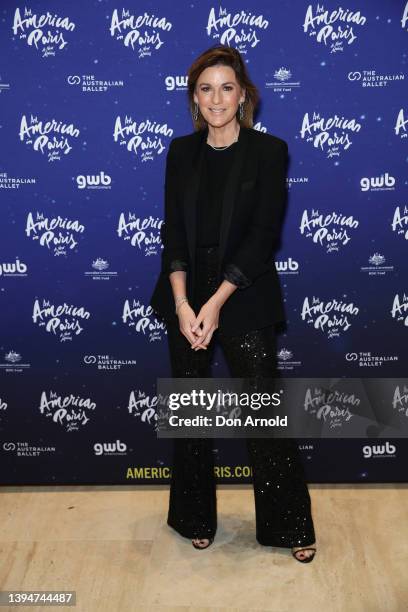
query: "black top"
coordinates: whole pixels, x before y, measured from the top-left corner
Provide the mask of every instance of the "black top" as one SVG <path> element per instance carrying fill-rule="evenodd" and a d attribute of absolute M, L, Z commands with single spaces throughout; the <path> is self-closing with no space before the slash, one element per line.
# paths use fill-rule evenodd
<path fill-rule="evenodd" d="M 201 177 L 198 200 L 197 213 L 197 246 L 202 247 L 219 246 L 219 234 L 221 221 L 222 203 L 226 180 L 231 167 L 237 143 L 234 143 L 227 148 L 215 150 L 206 142 L 205 149 L 205 157 Z"/>

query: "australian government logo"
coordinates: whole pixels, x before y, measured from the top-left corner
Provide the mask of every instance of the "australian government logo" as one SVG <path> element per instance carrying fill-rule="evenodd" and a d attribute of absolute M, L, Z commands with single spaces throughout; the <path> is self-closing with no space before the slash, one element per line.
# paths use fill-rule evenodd
<path fill-rule="evenodd" d="M 0 361 L 0 371 L 7 373 L 21 373 L 31 367 L 30 363 L 23 362 L 23 358 L 22 355 L 14 350 L 10 350 L 5 353 L 3 357 L 4 361 Z"/>
<path fill-rule="evenodd" d="M 301 319 L 316 329 L 326 333 L 328 338 L 337 337 L 343 332 L 347 331 L 351 326 L 354 319 L 359 314 L 359 309 L 354 303 L 336 299 L 327 300 L 323 300 L 318 297 L 314 296 L 310 299 L 307 295 L 303 301 L 301 312 Z M 348 296 L 344 295 L 341 297 L 345 298 Z"/>
<path fill-rule="evenodd" d="M 265 89 L 272 89 L 275 93 L 284 94 L 290 93 L 294 89 L 300 88 L 300 81 L 294 80 L 292 74 L 291 70 L 286 67 L 282 66 L 278 69 L 276 69 L 273 75 L 273 80 L 269 80 L 265 82 Z"/>
<path fill-rule="evenodd" d="M 286 370 L 290 371 L 302 366 L 302 362 L 298 360 L 294 359 L 293 351 L 283 346 L 277 353 L 277 370 Z"/>
<path fill-rule="evenodd" d="M 390 273 L 394 271 L 394 266 L 390 265 L 385 265 L 386 259 L 381 253 L 376 252 L 368 258 L 368 265 L 360 267 L 360 271 L 366 273 L 370 276 L 385 276 L 385 274 Z"/>
<path fill-rule="evenodd" d="M 42 57 L 55 56 L 57 52 L 63 50 L 68 45 L 67 35 L 74 31 L 76 26 L 74 22 L 67 17 L 49 13 L 33 13 L 31 8 L 24 7 L 23 14 L 19 8 L 15 8 L 12 31 L 14 36 L 18 36 L 21 40 L 25 40 L 27 45 L 41 52 Z"/>
<path fill-rule="evenodd" d="M 168 31 L 169 33 L 174 25 L 164 16 L 158 16 L 145 12 L 142 14 L 131 14 L 129 10 L 122 8 L 122 10 L 114 9 L 111 16 L 110 25 L 110 35 L 126 47 L 136 51 L 139 59 L 148 56 L 152 56 L 153 53 L 161 48 L 168 36 Z"/>
<path fill-rule="evenodd" d="M 318 43 L 330 48 L 330 53 L 335 53 L 340 51 L 344 51 L 344 46 L 353 44 L 357 38 L 357 30 L 366 24 L 366 18 L 360 11 L 356 11 L 340 6 L 333 9 L 326 9 L 324 5 L 318 3 L 314 6 L 310 3 L 307 8 L 303 25 L 303 31 L 310 37 L 314 37 Z"/>
<path fill-rule="evenodd" d="M 118 275 L 117 271 L 109 270 L 110 265 L 108 260 L 101 257 L 96 257 L 92 262 L 91 266 L 92 270 L 85 271 L 84 276 L 90 278 L 95 281 L 108 281 L 113 278 L 116 278 Z"/>

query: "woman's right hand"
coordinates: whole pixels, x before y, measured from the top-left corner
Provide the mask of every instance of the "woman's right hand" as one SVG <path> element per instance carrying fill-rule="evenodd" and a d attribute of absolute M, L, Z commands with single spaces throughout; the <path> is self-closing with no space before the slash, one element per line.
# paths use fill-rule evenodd
<path fill-rule="evenodd" d="M 193 332 L 192 329 L 196 322 L 196 316 L 193 309 L 191 307 L 188 302 L 183 302 L 179 307 L 177 312 L 179 323 L 180 332 L 187 338 L 191 345 L 196 341 L 196 339 L 202 335 L 202 331 L 199 327 L 196 332 Z M 208 348 L 205 346 L 198 346 L 198 349 L 202 349 L 206 350 Z"/>

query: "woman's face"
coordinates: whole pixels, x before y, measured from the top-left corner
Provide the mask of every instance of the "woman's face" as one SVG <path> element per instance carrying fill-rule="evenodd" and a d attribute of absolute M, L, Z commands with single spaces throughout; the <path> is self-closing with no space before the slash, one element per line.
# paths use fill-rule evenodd
<path fill-rule="evenodd" d="M 194 96 L 194 101 L 199 105 L 199 109 L 202 115 L 208 124 L 214 127 L 221 127 L 234 120 L 240 102 L 244 102 L 245 98 L 245 91 L 242 90 L 236 79 L 235 72 L 230 66 L 216 65 L 205 69 L 200 75 L 197 81 Z"/>

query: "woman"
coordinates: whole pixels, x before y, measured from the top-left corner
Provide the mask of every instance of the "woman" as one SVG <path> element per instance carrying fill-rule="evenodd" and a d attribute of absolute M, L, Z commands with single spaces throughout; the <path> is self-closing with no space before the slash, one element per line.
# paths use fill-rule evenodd
<path fill-rule="evenodd" d="M 188 71 L 188 92 L 195 133 L 172 139 L 167 156 L 165 187 L 165 222 L 162 228 L 162 270 L 149 305 L 166 321 L 172 373 L 173 377 L 210 377 L 214 342 L 219 341 L 232 377 L 274 377 L 276 373 L 276 350 L 275 323 L 284 319 L 283 301 L 273 255 L 278 243 L 286 193 L 287 143 L 279 138 L 253 130 L 253 113 L 259 97 L 256 88 L 249 78 L 241 55 L 233 48 L 215 45 L 199 56 Z M 268 439 L 252 438 L 246 440 L 253 476 L 256 516 L 256 538 L 261 544 L 291 548 L 293 556 L 301 562 L 311 562 L 316 550 L 310 498 L 296 444 L 293 439 Z M 175 439 L 169 510 L 167 522 L 182 535 L 191 539 L 196 548 L 206 548 L 212 543 L 217 527 L 215 478 L 211 439 L 184 439 Z"/>

